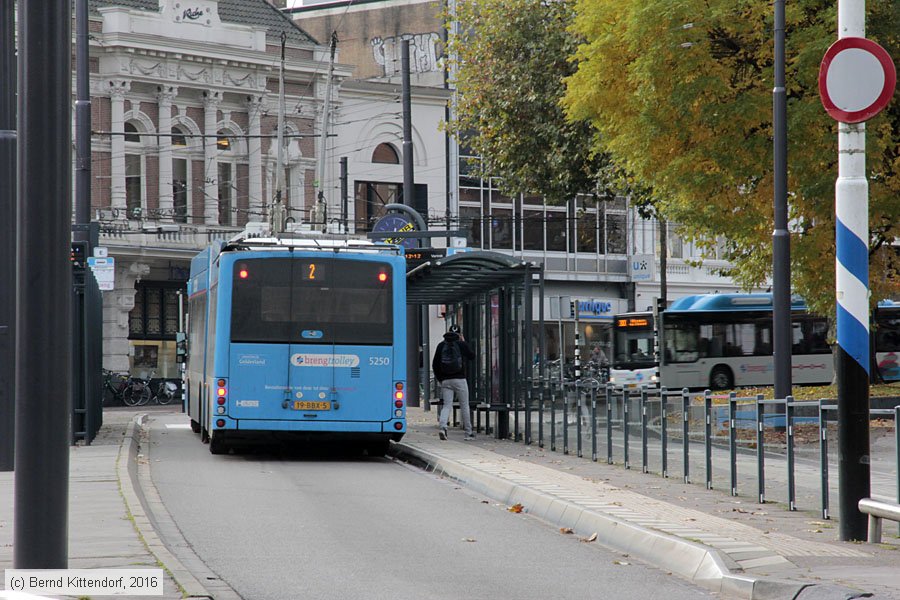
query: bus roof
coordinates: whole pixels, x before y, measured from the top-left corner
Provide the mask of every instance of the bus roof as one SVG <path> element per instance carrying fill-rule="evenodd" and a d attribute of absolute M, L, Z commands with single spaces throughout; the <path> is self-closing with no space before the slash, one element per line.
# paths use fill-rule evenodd
<path fill-rule="evenodd" d="M 673 302 L 666 312 L 693 312 L 708 311 L 712 312 L 727 311 L 771 311 L 773 307 L 773 293 L 727 293 L 719 294 L 693 295 L 680 298 Z M 794 295 L 791 299 L 791 310 L 800 311 L 807 310 L 807 305 L 801 297 Z M 900 308 L 900 304 L 891 300 L 885 300 L 878 303 L 878 308 Z"/>
<path fill-rule="evenodd" d="M 362 239 L 344 238 L 344 239 L 304 235 L 287 235 L 289 236 L 240 238 L 235 238 L 226 243 L 219 251 L 222 252 L 240 250 L 266 250 L 291 249 L 309 251 L 322 251 L 335 252 L 346 251 L 395 255 L 403 255 L 403 250 L 400 246 Z"/>
<path fill-rule="evenodd" d="M 750 311 L 754 310 L 771 311 L 773 307 L 773 295 L 769 293 L 730 294 L 711 294 L 690 296 L 678 299 L 665 312 L 731 311 Z M 794 295 L 791 299 L 791 310 L 806 310 L 806 303 L 800 298 Z"/>

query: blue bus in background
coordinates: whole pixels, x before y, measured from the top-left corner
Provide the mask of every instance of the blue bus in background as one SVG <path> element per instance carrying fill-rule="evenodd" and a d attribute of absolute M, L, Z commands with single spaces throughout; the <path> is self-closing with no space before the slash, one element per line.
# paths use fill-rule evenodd
<path fill-rule="evenodd" d="M 399 247 L 360 240 L 331 240 L 307 237 L 260 237 L 215 243 L 192 259 L 190 272 L 185 379 L 185 404 L 192 428 L 216 455 L 263 438 L 342 441 L 364 445 L 372 453 L 385 453 L 391 440 L 400 441 L 406 430 L 405 259 Z"/>

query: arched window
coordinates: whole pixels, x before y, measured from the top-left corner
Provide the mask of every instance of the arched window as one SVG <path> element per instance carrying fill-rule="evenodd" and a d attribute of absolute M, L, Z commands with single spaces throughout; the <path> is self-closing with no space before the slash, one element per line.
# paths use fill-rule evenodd
<path fill-rule="evenodd" d="M 131 122 L 126 122 L 124 126 L 125 138 L 125 142 L 141 143 L 141 138 L 138 134 L 138 130 L 136 126 Z"/>
<path fill-rule="evenodd" d="M 172 128 L 172 132 L 171 141 L 172 145 L 178 147 L 182 147 L 187 146 L 187 143 L 185 131 L 180 127 L 177 126 Z"/>
<path fill-rule="evenodd" d="M 141 140 L 137 126 L 131 122 L 126 122 L 124 126 L 126 151 L 125 158 L 125 187 L 127 216 L 131 219 L 141 219 L 143 215 L 143 176 L 144 164 Z"/>
<path fill-rule="evenodd" d="M 398 153 L 392 144 L 388 143 L 380 143 L 375 149 L 372 156 L 372 163 L 393 164 L 399 164 L 400 162 Z"/>
<path fill-rule="evenodd" d="M 218 210 L 218 224 L 225 226 L 234 226 L 235 185 L 236 167 L 234 163 L 233 148 L 228 131 L 218 130 L 217 147 L 219 154 L 217 158 Z"/>
<path fill-rule="evenodd" d="M 231 150 L 231 140 L 227 137 L 227 133 L 223 131 L 219 131 L 217 139 L 217 146 L 218 150 L 223 151 L 227 151 Z"/>

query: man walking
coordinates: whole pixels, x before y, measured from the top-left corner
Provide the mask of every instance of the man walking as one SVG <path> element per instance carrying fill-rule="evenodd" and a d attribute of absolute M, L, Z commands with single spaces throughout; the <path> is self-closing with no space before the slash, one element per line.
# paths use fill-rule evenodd
<path fill-rule="evenodd" d="M 442 403 L 439 419 L 439 436 L 441 440 L 446 440 L 448 435 L 447 427 L 455 396 L 459 403 L 465 434 L 464 440 L 471 440 L 475 437 L 473 432 L 469 407 L 468 387 L 465 370 L 465 361 L 473 359 L 475 355 L 463 339 L 458 325 L 452 325 L 444 336 L 444 340 L 438 344 L 433 358 L 432 369 L 436 378 L 440 382 Z"/>

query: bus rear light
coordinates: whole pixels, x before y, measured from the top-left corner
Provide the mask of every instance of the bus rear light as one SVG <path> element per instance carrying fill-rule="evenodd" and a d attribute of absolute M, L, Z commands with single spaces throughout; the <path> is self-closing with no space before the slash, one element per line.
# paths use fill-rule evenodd
<path fill-rule="evenodd" d="M 402 409 L 398 409 L 396 410 L 395 411 L 395 417 L 400 418 L 403 416 L 403 412 Z"/>
<path fill-rule="evenodd" d="M 221 388 L 223 388 L 226 386 L 226 382 L 227 383 L 225 379 L 218 379 L 217 382 L 217 386 Z"/>
<path fill-rule="evenodd" d="M 395 407 L 398 408 L 402 408 L 404 403 L 403 402 L 402 400 L 396 400 L 395 403 Z"/>
<path fill-rule="evenodd" d="M 222 428 L 224 427 L 226 422 L 225 421 L 224 419 L 218 419 L 216 422 L 216 426 L 220 428 Z"/>
<path fill-rule="evenodd" d="M 217 393 L 218 396 L 220 397 L 224 397 L 226 393 L 226 392 L 225 388 L 218 388 Z"/>
<path fill-rule="evenodd" d="M 399 390 L 403 390 L 404 389 L 404 385 L 403 382 L 396 382 L 395 385 L 395 389 Z"/>
<path fill-rule="evenodd" d="M 394 395 L 397 401 L 402 401 L 404 397 L 404 392 L 399 390 L 397 391 L 396 391 Z"/>
<path fill-rule="evenodd" d="M 387 281 L 388 277 L 387 273 L 383 272 L 382 272 L 378 274 L 378 281 L 383 283 Z"/>
<path fill-rule="evenodd" d="M 403 423 L 401 422 L 395 422 L 394 425 L 395 430 L 402 430 L 403 428 Z"/>
<path fill-rule="evenodd" d="M 217 400 L 217 404 L 221 406 L 225 404 L 226 403 L 226 399 L 224 396 L 220 396 Z"/>
<path fill-rule="evenodd" d="M 217 409 L 217 414 L 221 415 L 225 414 L 226 410 L 224 406 L 219 406 Z"/>

